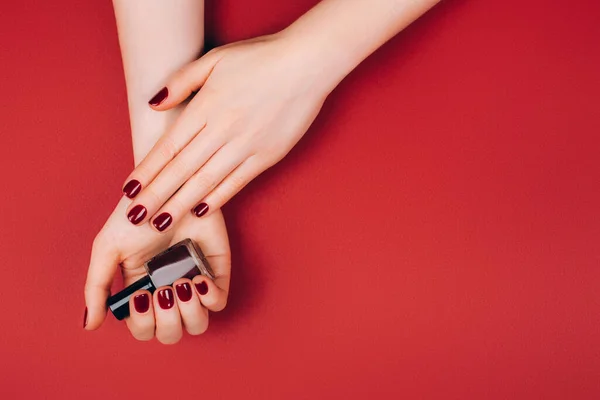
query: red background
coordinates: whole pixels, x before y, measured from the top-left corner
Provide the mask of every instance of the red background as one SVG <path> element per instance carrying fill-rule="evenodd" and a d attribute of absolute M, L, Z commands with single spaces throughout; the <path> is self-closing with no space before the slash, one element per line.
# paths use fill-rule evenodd
<path fill-rule="evenodd" d="M 228 310 L 213 316 L 208 333 L 173 346 L 133 341 L 124 325 L 111 318 L 99 332 L 82 331 L 83 287 L 92 239 L 118 200 L 120 185 L 132 166 L 126 97 L 111 2 L 65 0 L 48 2 L 18 1 L 4 3 L 0 21 L 0 101 L 2 194 L 1 207 L 0 398 L 212 398 L 216 399 L 447 398 L 595 399 L 600 397 L 600 184 L 600 75 L 600 1 L 445 1 L 366 61 L 334 91 L 310 132 L 283 162 L 263 175 L 225 208 L 234 254 L 232 293 Z M 213 46 L 281 29 L 316 2 L 218 0 L 207 3 L 207 37 Z"/>

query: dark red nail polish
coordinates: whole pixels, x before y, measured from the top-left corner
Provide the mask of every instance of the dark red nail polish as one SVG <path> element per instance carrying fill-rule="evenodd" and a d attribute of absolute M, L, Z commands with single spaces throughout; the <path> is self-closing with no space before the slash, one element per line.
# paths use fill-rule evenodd
<path fill-rule="evenodd" d="M 123 192 L 127 197 L 131 199 L 135 197 L 141 190 L 142 186 L 140 182 L 134 179 L 128 182 L 123 188 Z"/>
<path fill-rule="evenodd" d="M 163 212 L 152 221 L 153 224 L 156 229 L 161 232 L 165 230 L 170 225 L 172 221 L 172 217 L 169 213 L 165 212 Z"/>
<path fill-rule="evenodd" d="M 146 216 L 147 212 L 146 208 L 143 205 L 139 204 L 141 205 L 137 205 L 131 209 L 127 216 L 130 222 L 134 224 L 135 225 L 139 224 L 144 218 Z"/>
<path fill-rule="evenodd" d="M 193 212 L 197 217 L 201 217 L 207 213 L 209 209 L 209 206 L 205 203 L 200 203 L 200 204 L 196 206 L 193 210 Z"/>
<path fill-rule="evenodd" d="M 134 298 L 134 307 L 136 311 L 137 312 L 141 314 L 142 314 L 148 311 L 150 303 L 149 301 L 149 297 L 147 293 L 142 293 L 144 294 L 136 295 Z"/>
<path fill-rule="evenodd" d="M 202 281 L 202 282 L 195 284 L 196 288 L 200 295 L 206 295 L 208 292 L 208 286 L 206 282 L 207 281 Z"/>
<path fill-rule="evenodd" d="M 153 106 L 157 106 L 161 104 L 167 97 L 168 95 L 168 91 L 167 87 L 163 87 L 149 102 L 149 104 Z"/>
<path fill-rule="evenodd" d="M 87 307 L 85 307 L 83 323 L 83 327 L 84 329 L 87 325 L 87 319 L 88 311 Z"/>
<path fill-rule="evenodd" d="M 192 297 L 192 290 L 190 284 L 186 282 L 181 284 L 176 285 L 176 292 L 178 297 L 182 302 L 186 302 L 190 300 Z"/>
<path fill-rule="evenodd" d="M 158 302 L 160 307 L 165 310 L 169 309 L 173 307 L 174 303 L 173 291 L 169 288 L 166 288 L 158 292 Z"/>
<path fill-rule="evenodd" d="M 119 321 L 127 317 L 134 308 L 130 306 L 130 298 L 142 292 L 137 291 L 142 290 L 154 293 L 159 288 L 163 288 L 172 285 L 182 278 L 187 282 L 198 275 L 206 276 L 207 281 L 216 278 L 202 250 L 195 242 L 188 238 L 176 243 L 143 264 L 146 274 L 138 280 L 112 296 L 107 301 L 108 308 Z M 160 309 L 158 303 L 156 308 Z"/>

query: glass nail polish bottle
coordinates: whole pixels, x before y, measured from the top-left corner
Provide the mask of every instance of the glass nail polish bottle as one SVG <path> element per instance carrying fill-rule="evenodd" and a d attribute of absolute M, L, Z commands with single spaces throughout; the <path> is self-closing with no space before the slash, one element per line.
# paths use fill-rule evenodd
<path fill-rule="evenodd" d="M 120 321 L 130 315 L 129 304 L 129 298 L 138 290 L 144 289 L 153 292 L 159 287 L 170 285 L 179 278 L 192 278 L 197 275 L 201 274 L 214 279 L 214 275 L 206 259 L 199 246 L 190 239 L 185 239 L 177 243 L 144 263 L 147 275 L 109 298 L 107 301 L 108 308 L 112 311 L 113 315 Z"/>

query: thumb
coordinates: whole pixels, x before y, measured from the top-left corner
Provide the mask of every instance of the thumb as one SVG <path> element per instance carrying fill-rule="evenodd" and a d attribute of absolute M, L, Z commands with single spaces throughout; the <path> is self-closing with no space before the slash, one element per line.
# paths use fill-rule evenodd
<path fill-rule="evenodd" d="M 213 68 L 222 57 L 222 53 L 214 50 L 209 52 L 199 59 L 183 67 L 172 76 L 169 79 L 166 86 L 161 89 L 148 103 L 153 109 L 161 111 L 170 109 L 187 99 L 192 93 L 200 88 L 206 81 L 212 72 Z"/>
<path fill-rule="evenodd" d="M 84 290 L 86 307 L 86 315 L 84 318 L 84 329 L 89 330 L 94 330 L 100 327 L 106 316 L 106 302 L 110 294 L 110 290 L 112 283 L 119 261 L 117 250 L 105 244 L 98 244 L 95 240 L 92 250 L 91 259 Z"/>

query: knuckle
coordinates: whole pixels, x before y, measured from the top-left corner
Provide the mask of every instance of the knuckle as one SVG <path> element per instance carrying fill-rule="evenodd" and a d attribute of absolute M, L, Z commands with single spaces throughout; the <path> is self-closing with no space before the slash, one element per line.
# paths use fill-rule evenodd
<path fill-rule="evenodd" d="M 235 174 L 230 177 L 229 181 L 229 185 L 232 192 L 236 193 L 244 187 L 248 183 L 248 179 L 245 175 L 239 174 L 235 175 Z"/>
<path fill-rule="evenodd" d="M 176 82 L 180 82 L 185 80 L 193 63 L 192 64 L 188 64 L 183 66 L 177 70 L 175 71 L 170 80 L 169 84 L 172 85 Z"/>
<path fill-rule="evenodd" d="M 161 212 L 168 209 L 168 211 L 172 216 L 174 218 L 179 215 L 183 215 L 190 207 L 186 207 L 182 202 L 179 195 L 174 195 L 168 202 L 164 208 L 164 209 L 159 211 Z"/>
<path fill-rule="evenodd" d="M 227 193 L 229 193 L 228 190 L 222 187 L 219 187 L 210 194 L 211 200 L 210 198 L 209 202 L 216 205 L 223 205 L 227 202 L 228 198 Z M 233 188 L 232 190 L 232 196 L 233 194 Z"/>
<path fill-rule="evenodd" d="M 200 171 L 194 178 L 193 184 L 199 191 L 212 189 L 216 184 L 216 180 L 213 174 L 209 172 L 205 171 Z"/>
<path fill-rule="evenodd" d="M 149 167 L 148 164 L 149 164 L 149 160 L 142 160 L 142 161 L 135 169 L 134 173 L 133 173 L 138 181 L 142 182 L 142 186 L 145 182 L 147 182 L 151 181 L 152 176 L 152 172 Z M 144 189 L 144 187 L 141 188 Z"/>
<path fill-rule="evenodd" d="M 160 142 L 157 148 L 159 155 L 164 159 L 168 160 L 173 159 L 178 152 L 178 149 L 173 140 L 168 137 L 164 137 Z"/>
<path fill-rule="evenodd" d="M 172 176 L 176 176 L 180 177 L 183 176 L 187 179 L 193 172 L 192 166 L 190 162 L 184 157 L 179 156 L 175 158 L 169 163 L 168 170 L 166 175 L 170 177 Z"/>
<path fill-rule="evenodd" d="M 154 185 L 149 185 L 144 192 L 144 205 L 151 205 L 149 204 L 155 205 L 162 204 L 160 196 L 158 194 L 155 189 Z"/>

